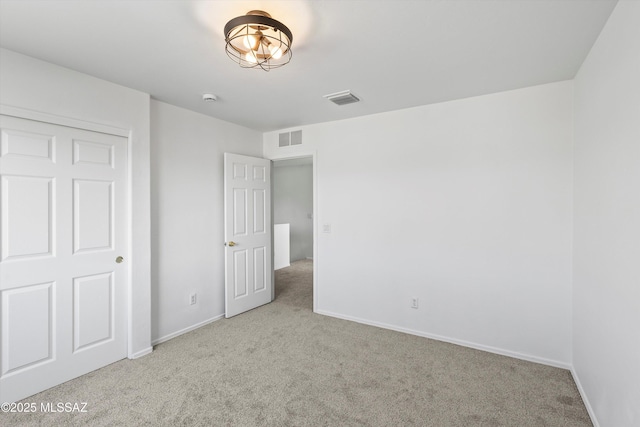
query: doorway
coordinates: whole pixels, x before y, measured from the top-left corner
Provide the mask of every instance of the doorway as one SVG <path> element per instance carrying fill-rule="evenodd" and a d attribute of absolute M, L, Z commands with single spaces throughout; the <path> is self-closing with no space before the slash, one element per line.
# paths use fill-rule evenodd
<path fill-rule="evenodd" d="M 294 158 L 273 160 L 272 173 L 272 198 L 274 233 L 274 281 L 275 295 L 277 299 L 280 292 L 294 292 L 300 295 L 307 295 L 308 301 L 303 305 L 315 309 L 316 294 L 313 278 L 315 278 L 314 269 L 316 254 L 315 238 L 314 195 L 314 156 L 306 156 Z M 312 287 L 311 293 L 295 287 Z"/>

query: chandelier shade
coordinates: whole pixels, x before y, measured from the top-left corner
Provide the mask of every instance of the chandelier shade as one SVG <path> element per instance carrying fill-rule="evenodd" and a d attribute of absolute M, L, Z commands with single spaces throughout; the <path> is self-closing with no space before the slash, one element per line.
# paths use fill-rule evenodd
<path fill-rule="evenodd" d="M 244 15 L 231 19 L 225 26 L 224 30 L 226 45 L 226 54 L 243 68 L 259 68 L 266 71 L 283 66 L 291 60 L 292 54 L 291 48 L 293 36 L 288 27 L 273 18 L 266 12 L 258 10 L 253 10 Z"/>

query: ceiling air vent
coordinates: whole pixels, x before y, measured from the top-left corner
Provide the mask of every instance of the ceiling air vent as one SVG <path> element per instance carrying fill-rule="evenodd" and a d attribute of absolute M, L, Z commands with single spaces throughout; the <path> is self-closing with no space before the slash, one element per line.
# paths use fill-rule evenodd
<path fill-rule="evenodd" d="M 360 99 L 354 95 L 348 90 L 344 91 L 331 94 L 325 95 L 323 96 L 335 104 L 340 106 L 353 103 L 361 101 Z"/>

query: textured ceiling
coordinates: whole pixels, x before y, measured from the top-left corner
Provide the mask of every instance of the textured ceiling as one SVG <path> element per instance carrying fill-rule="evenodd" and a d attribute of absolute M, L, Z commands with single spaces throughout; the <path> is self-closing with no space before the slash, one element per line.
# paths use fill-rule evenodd
<path fill-rule="evenodd" d="M 612 0 L 503 0 L 287 1 L 51 0 L 0 0 L 0 46 L 151 94 L 153 98 L 254 129 L 267 131 L 388 111 L 558 81 L 573 78 L 604 25 L 616 2 Z M 264 9 L 291 29 L 294 35 L 292 63 L 269 72 L 239 68 L 225 55 L 223 29 L 227 20 L 253 9 Z M 324 99 L 323 95 L 348 89 L 362 99 L 360 103 L 339 107 Z M 216 93 L 219 101 L 205 104 L 200 98 L 203 93 Z"/>

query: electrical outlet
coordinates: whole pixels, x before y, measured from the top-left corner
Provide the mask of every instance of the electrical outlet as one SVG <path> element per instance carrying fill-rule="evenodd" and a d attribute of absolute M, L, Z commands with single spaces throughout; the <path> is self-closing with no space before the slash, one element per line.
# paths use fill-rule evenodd
<path fill-rule="evenodd" d="M 418 297 L 412 297 L 411 300 L 411 308 L 416 309 L 420 308 L 419 307 L 419 301 Z"/>
<path fill-rule="evenodd" d="M 190 305 L 195 305 L 197 302 L 197 295 L 198 294 L 194 293 L 190 295 Z"/>

